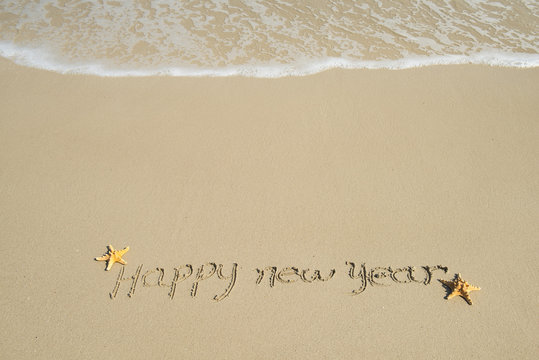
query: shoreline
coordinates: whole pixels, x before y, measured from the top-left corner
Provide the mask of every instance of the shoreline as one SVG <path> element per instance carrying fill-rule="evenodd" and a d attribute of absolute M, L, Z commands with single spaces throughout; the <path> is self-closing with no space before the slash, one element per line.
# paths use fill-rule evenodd
<path fill-rule="evenodd" d="M 348 60 L 336 58 L 321 59 L 309 62 L 298 62 L 290 64 L 260 65 L 253 66 L 243 65 L 232 65 L 225 68 L 204 68 L 170 67 L 162 69 L 108 69 L 101 64 L 60 65 L 46 59 L 50 57 L 46 52 L 39 55 L 35 55 L 36 49 L 8 49 L 0 49 L 0 58 L 4 61 L 12 62 L 18 66 L 70 76 L 95 76 L 103 78 L 150 77 L 199 78 L 224 78 L 237 77 L 251 79 L 278 79 L 283 78 L 313 76 L 327 71 L 370 70 L 388 70 L 392 71 L 416 69 L 433 66 L 490 66 L 498 68 L 521 69 L 533 69 L 539 67 L 539 55 L 532 53 L 511 53 L 487 51 L 469 55 L 418 56 L 393 60 Z M 32 60 L 39 57 L 40 61 Z M 26 57 L 31 59 L 19 60 Z"/>

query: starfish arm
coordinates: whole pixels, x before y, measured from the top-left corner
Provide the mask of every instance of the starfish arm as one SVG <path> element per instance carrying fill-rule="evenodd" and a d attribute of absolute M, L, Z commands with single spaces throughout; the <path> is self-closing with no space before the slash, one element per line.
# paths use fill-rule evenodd
<path fill-rule="evenodd" d="M 472 305 L 472 301 L 468 293 L 464 293 L 463 295 L 462 293 L 462 297 L 467 301 L 469 305 Z"/>
<path fill-rule="evenodd" d="M 110 251 L 113 252 L 115 251 L 114 247 L 111 245 L 109 245 L 107 246 Z"/>
<path fill-rule="evenodd" d="M 127 247 L 122 250 L 118 251 L 119 255 L 122 256 L 127 252 L 129 251 L 129 246 Z"/>
<path fill-rule="evenodd" d="M 118 259 L 120 260 L 117 260 L 117 262 L 123 265 L 125 265 L 128 263 L 124 260 L 122 259 Z"/>
<path fill-rule="evenodd" d="M 469 285 L 468 291 L 476 291 L 481 289 L 480 287 L 470 286 Z"/>
<path fill-rule="evenodd" d="M 107 271 L 110 270 L 110 269 L 114 263 L 115 261 L 111 259 L 110 258 L 107 264 L 107 266 L 105 270 Z"/>
<path fill-rule="evenodd" d="M 452 292 L 452 293 L 448 295 L 446 299 L 450 299 L 459 294 L 455 293 L 457 292 Z"/>
<path fill-rule="evenodd" d="M 110 255 L 105 255 L 103 256 L 94 258 L 96 259 L 94 260 L 100 261 L 104 261 L 109 259 L 110 257 Z"/>

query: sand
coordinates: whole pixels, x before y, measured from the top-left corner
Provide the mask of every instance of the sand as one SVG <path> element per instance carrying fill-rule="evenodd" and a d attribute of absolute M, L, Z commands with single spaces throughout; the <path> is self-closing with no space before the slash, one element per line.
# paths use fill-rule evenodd
<path fill-rule="evenodd" d="M 20 67 L 2 59 L 0 69 L 0 244 L 2 253 L 0 351 L 5 359 L 78 358 L 249 359 L 534 358 L 539 350 L 537 341 L 539 200 L 539 69 L 524 70 L 481 66 L 444 66 L 395 71 L 336 70 L 299 78 L 267 79 L 229 78 L 104 78 L 60 74 Z M 446 300 L 447 290 L 437 279 L 452 279 L 457 273 L 482 290 L 471 293 L 472 307 L 461 298 Z M 105 253 L 108 243 L 120 249 L 130 245 L 125 267 L 116 263 L 110 271 L 93 259 Z M 362 293 L 350 295 L 362 286 L 362 279 L 351 279 L 347 262 L 370 269 L 379 267 Z M 448 267 L 434 272 L 430 284 L 409 281 L 406 276 L 413 265 L 417 281 L 423 281 L 422 265 Z M 113 300 L 110 296 L 122 267 L 126 279 L 140 269 L 134 294 L 127 296 L 133 282 L 122 281 Z M 177 275 L 188 274 L 189 264 L 194 274 L 177 284 L 170 298 L 174 268 L 182 266 Z M 304 282 L 297 274 L 308 268 L 306 281 L 316 268 L 327 281 Z M 199 277 L 210 275 L 214 263 L 222 272 L 197 283 L 196 274 L 205 264 Z M 278 274 L 271 288 L 267 267 L 275 267 Z M 398 282 L 381 274 L 399 268 Z M 256 268 L 267 272 L 258 285 Z M 230 291 L 220 302 L 212 298 Z"/>

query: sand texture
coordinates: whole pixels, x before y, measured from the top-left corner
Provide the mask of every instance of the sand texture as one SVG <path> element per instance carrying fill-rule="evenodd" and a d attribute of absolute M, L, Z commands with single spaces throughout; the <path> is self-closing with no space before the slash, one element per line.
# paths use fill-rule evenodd
<path fill-rule="evenodd" d="M 395 71 L 336 70 L 306 77 L 274 79 L 222 78 L 105 78 L 59 74 L 20 67 L 2 59 L 0 69 L 0 251 L 2 255 L 0 357 L 7 359 L 182 359 L 448 359 L 533 359 L 537 354 L 539 199 L 539 69 L 520 70 L 477 66 L 444 66 Z M 446 301 L 448 290 L 437 279 L 452 280 L 456 274 L 482 290 L 471 293 L 472 306 L 459 296 Z M 115 264 L 106 272 L 104 262 L 93 260 L 105 254 L 110 243 L 117 249 L 130 248 L 123 256 L 128 265 Z"/>

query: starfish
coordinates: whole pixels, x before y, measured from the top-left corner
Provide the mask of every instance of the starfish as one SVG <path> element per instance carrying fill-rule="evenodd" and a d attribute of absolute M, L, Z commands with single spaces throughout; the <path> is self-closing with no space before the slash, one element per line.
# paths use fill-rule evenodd
<path fill-rule="evenodd" d="M 108 252 L 104 255 L 100 257 L 96 257 L 95 260 L 100 261 L 107 261 L 106 271 L 110 270 L 110 269 L 115 262 L 125 265 L 126 263 L 127 262 L 122 259 L 122 257 L 128 250 L 129 252 L 129 246 L 125 248 L 122 250 L 115 250 L 112 245 L 108 245 Z"/>
<path fill-rule="evenodd" d="M 450 288 L 452 292 L 445 299 L 450 299 L 455 296 L 459 295 L 463 297 L 468 303 L 468 304 L 472 305 L 472 301 L 469 295 L 469 292 L 479 290 L 481 289 L 472 285 L 462 279 L 460 273 L 456 276 L 456 279 L 452 281 L 448 281 L 439 279 L 442 284 Z"/>

